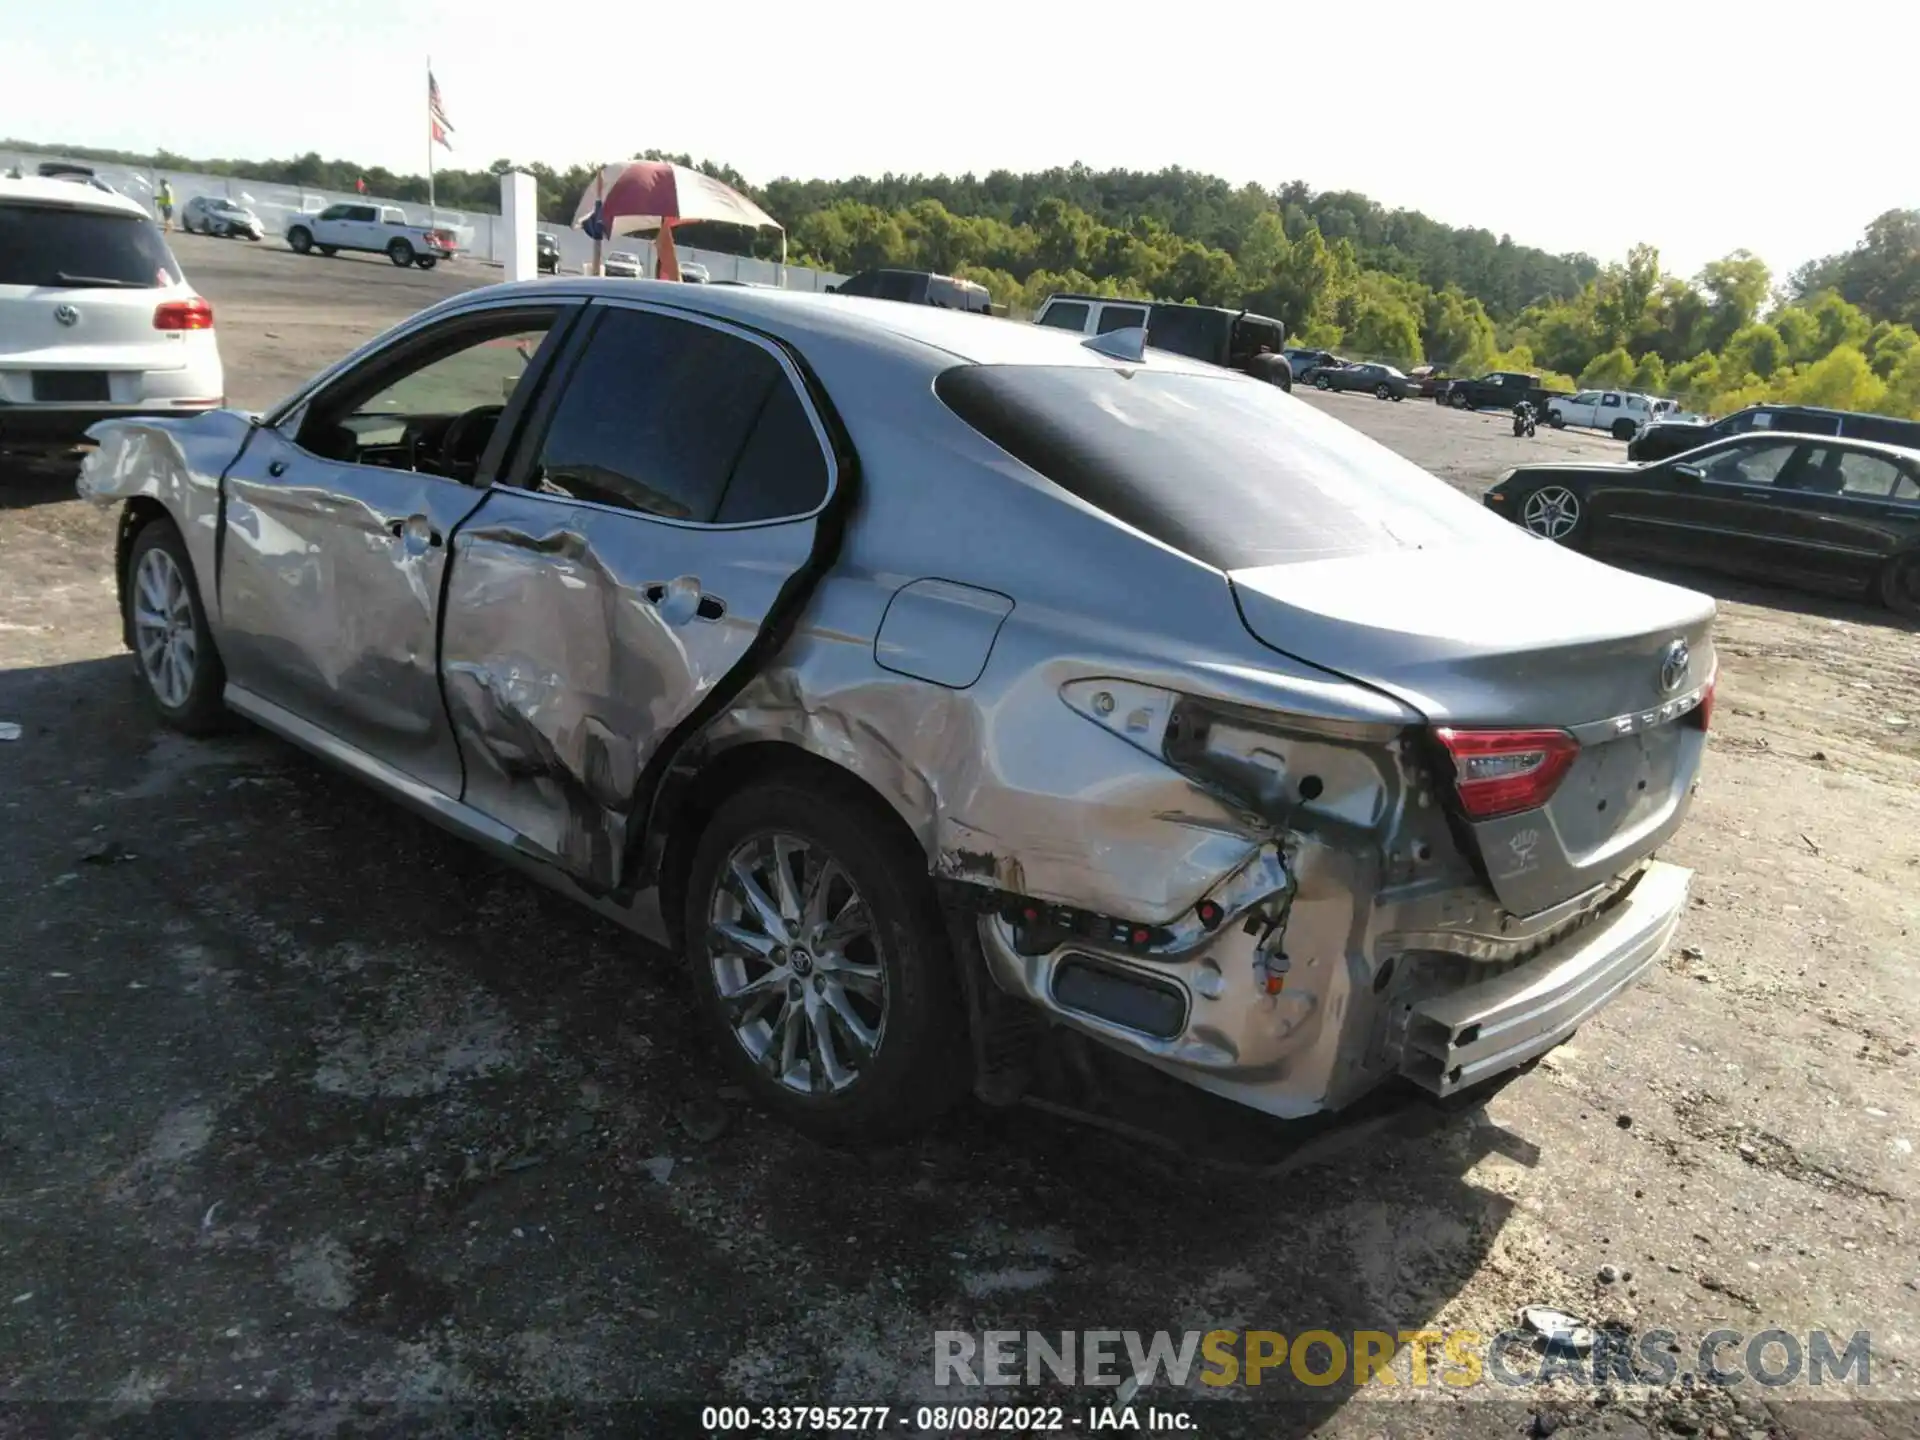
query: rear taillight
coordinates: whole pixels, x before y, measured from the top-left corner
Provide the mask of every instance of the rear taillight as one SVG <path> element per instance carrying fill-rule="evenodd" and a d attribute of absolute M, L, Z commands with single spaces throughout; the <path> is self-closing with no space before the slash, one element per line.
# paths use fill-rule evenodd
<path fill-rule="evenodd" d="M 1715 669 L 1709 677 L 1698 704 L 1690 714 L 1690 721 L 1703 731 L 1710 728 L 1711 717 L 1714 704 L 1717 681 L 1717 663 Z"/>
<path fill-rule="evenodd" d="M 1479 822 L 1539 807 L 1548 801 L 1578 753 L 1579 745 L 1570 733 L 1556 729 L 1494 730 L 1439 728 L 1434 732 L 1454 764 L 1456 793 L 1468 818 Z"/>
<path fill-rule="evenodd" d="M 211 305 L 203 298 L 195 297 L 191 299 L 167 302 L 158 306 L 154 314 L 153 325 L 155 329 L 165 331 L 186 331 L 209 330 L 214 328 L 214 314 Z"/>

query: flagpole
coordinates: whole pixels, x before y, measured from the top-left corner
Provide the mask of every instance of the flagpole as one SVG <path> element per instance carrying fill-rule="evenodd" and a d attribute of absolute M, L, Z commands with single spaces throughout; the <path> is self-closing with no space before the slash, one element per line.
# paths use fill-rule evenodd
<path fill-rule="evenodd" d="M 429 110 L 427 176 L 429 184 L 429 205 L 430 211 L 429 228 L 437 228 L 437 209 L 435 195 L 434 168 L 434 128 L 435 122 L 432 110 L 431 96 L 433 85 L 430 54 L 427 58 L 427 67 L 429 79 Z"/>

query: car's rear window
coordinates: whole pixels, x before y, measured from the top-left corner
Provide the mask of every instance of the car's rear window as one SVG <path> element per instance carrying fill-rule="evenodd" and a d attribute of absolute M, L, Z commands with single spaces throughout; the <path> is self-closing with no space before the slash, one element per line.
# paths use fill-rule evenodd
<path fill-rule="evenodd" d="M 143 216 L 34 204 L 0 203 L 0 284 L 63 288 L 150 288 L 180 284 L 181 270 L 152 222 Z"/>
<path fill-rule="evenodd" d="M 1226 374 L 1215 376 L 1100 367 L 959 366 L 939 375 L 935 392 L 968 424 L 1054 484 L 1146 534 L 1222 570 L 1448 545 L 1506 531 L 1506 525 L 1476 502 L 1392 451 L 1274 386 Z"/>

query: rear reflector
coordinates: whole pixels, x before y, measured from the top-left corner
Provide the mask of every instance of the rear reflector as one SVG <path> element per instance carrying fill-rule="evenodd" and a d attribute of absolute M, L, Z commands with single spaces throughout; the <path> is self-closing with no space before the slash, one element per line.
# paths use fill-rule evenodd
<path fill-rule="evenodd" d="M 1546 804 L 1578 753 L 1578 743 L 1569 732 L 1555 729 L 1503 730 L 1438 729 L 1434 733 L 1454 762 L 1455 788 L 1467 817 L 1479 822 L 1528 810 Z"/>
<path fill-rule="evenodd" d="M 209 330 L 214 328 L 214 314 L 211 305 L 203 298 L 195 297 L 188 300 L 166 302 L 157 307 L 153 321 L 153 328 L 164 331 L 188 331 Z"/>

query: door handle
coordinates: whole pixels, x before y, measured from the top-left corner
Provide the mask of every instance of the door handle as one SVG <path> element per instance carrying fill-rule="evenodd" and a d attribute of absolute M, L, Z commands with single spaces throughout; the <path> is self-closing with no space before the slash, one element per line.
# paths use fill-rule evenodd
<path fill-rule="evenodd" d="M 434 528 L 425 515 L 416 515 L 390 520 L 386 528 L 396 539 L 400 539 L 413 549 L 423 550 L 442 546 L 443 540 L 441 533 Z"/>
<path fill-rule="evenodd" d="M 642 588 L 643 597 L 659 611 L 670 624 L 683 624 L 694 618 L 715 622 L 724 616 L 727 604 L 719 597 L 703 593 L 697 577 L 685 576 L 670 582 L 650 582 Z"/>

